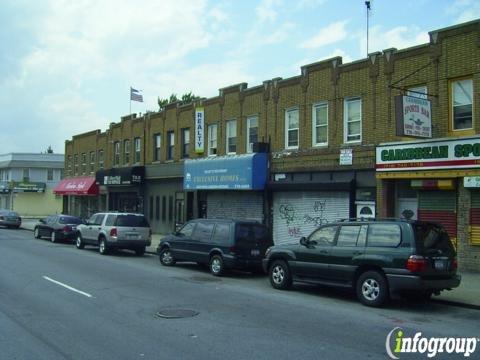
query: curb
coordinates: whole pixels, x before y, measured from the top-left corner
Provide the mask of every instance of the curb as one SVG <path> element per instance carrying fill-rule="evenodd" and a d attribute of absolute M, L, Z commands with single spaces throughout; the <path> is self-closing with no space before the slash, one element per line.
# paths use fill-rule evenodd
<path fill-rule="evenodd" d="M 432 302 L 438 303 L 446 305 L 464 308 L 475 310 L 480 310 L 480 305 L 470 304 L 465 303 L 453 300 L 439 299 L 431 299 Z"/>

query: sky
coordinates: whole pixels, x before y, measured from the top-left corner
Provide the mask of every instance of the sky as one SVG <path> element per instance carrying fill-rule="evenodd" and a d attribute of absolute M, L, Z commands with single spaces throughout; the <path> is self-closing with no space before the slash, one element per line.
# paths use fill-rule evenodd
<path fill-rule="evenodd" d="M 50 145 L 55 153 L 64 153 L 64 143 L 74 135 L 97 129 L 105 131 L 111 123 L 130 113 L 141 113 L 158 110 L 157 99 L 191 92 L 205 98 L 217 96 L 220 88 L 243 82 L 252 87 L 260 85 L 263 81 L 278 77 L 286 78 L 299 75 L 301 66 L 341 55 L 344 63 L 366 58 L 367 11 L 364 0 L 76 0 L 0 0 L 0 112 L 0 154 L 15 152 L 45 152 Z M 368 53 L 394 47 L 400 49 L 429 42 L 428 32 L 480 18 L 480 0 L 371 0 Z M 130 102 L 130 86 L 141 91 L 145 102 Z"/>

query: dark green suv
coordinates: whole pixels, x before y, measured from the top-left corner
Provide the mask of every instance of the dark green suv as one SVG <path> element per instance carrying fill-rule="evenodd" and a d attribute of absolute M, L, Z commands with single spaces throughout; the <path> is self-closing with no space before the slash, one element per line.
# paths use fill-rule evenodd
<path fill-rule="evenodd" d="M 276 245 L 268 249 L 262 266 L 268 274 L 273 288 L 286 289 L 292 285 L 292 281 L 348 287 L 353 288 L 362 303 L 369 306 L 382 306 L 392 295 L 407 295 L 426 298 L 443 290 L 458 287 L 460 283 L 460 277 L 456 272 L 457 268 L 456 253 L 447 233 L 441 225 L 430 222 L 395 220 L 348 220 L 322 225 L 306 238 L 302 237 L 298 244 L 288 244 Z"/>

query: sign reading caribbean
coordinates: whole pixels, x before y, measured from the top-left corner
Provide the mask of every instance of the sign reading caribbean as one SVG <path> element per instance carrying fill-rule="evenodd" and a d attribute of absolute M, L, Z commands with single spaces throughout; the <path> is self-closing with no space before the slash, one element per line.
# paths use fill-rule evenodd
<path fill-rule="evenodd" d="M 376 167 L 377 171 L 389 171 L 410 170 L 433 169 L 468 168 L 480 168 L 480 138 L 465 138 L 461 139 L 432 141 L 430 142 L 421 142 L 378 146 L 376 150 Z"/>

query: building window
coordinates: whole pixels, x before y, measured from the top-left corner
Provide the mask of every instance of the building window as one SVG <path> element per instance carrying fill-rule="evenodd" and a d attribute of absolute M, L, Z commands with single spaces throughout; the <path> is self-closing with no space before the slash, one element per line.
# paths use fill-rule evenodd
<path fill-rule="evenodd" d="M 81 156 L 81 171 L 84 176 L 86 174 L 87 166 L 87 155 L 86 153 L 82 153 Z"/>
<path fill-rule="evenodd" d="M 161 141 L 161 134 L 158 133 L 153 135 L 153 160 L 156 161 L 160 161 L 160 157 Z"/>
<path fill-rule="evenodd" d="M 189 157 L 190 133 L 189 128 L 186 128 L 182 129 L 182 156 L 183 158 L 187 158 Z"/>
<path fill-rule="evenodd" d="M 162 211 L 161 213 L 162 221 L 164 221 L 165 223 L 166 219 L 166 196 L 162 196 Z"/>
<path fill-rule="evenodd" d="M 171 223 L 173 220 L 173 196 L 169 196 L 168 211 L 168 218 Z"/>
<path fill-rule="evenodd" d="M 149 198 L 149 219 L 152 220 L 153 220 L 154 210 L 154 198 L 155 197 L 151 196 Z"/>
<path fill-rule="evenodd" d="M 140 163 L 141 149 L 141 139 L 138 137 L 137 136 L 134 140 L 135 153 L 134 157 L 134 161 L 136 164 Z"/>
<path fill-rule="evenodd" d="M 236 120 L 231 120 L 226 122 L 226 150 L 227 154 L 235 154 L 236 152 L 236 147 L 237 127 Z"/>
<path fill-rule="evenodd" d="M 79 163 L 78 154 L 75 154 L 74 157 L 74 175 L 78 175 L 79 171 Z"/>
<path fill-rule="evenodd" d="M 209 156 L 213 156 L 217 155 L 217 124 L 210 124 L 208 127 L 208 154 Z"/>
<path fill-rule="evenodd" d="M 93 174 L 95 170 L 95 152 L 93 151 L 91 152 L 90 153 L 90 173 Z"/>
<path fill-rule="evenodd" d="M 119 143 L 118 141 L 114 143 L 114 166 L 116 166 L 120 165 L 120 141 Z"/>
<path fill-rule="evenodd" d="M 47 169 L 47 181 L 53 181 L 53 171 L 54 173 L 53 169 Z"/>
<path fill-rule="evenodd" d="M 103 150 L 98 150 L 98 167 L 99 169 L 103 169 L 104 167 L 104 154 Z"/>
<path fill-rule="evenodd" d="M 126 139 L 128 140 L 124 140 L 124 164 L 127 165 L 130 163 L 130 140 Z"/>
<path fill-rule="evenodd" d="M 298 149 L 299 145 L 299 109 L 290 109 L 285 112 L 285 148 L 290 149 Z"/>
<path fill-rule="evenodd" d="M 252 153 L 253 151 L 253 144 L 257 142 L 258 142 L 258 116 L 252 116 L 247 118 L 247 145 L 246 149 L 248 153 Z"/>
<path fill-rule="evenodd" d="M 174 135 L 174 131 L 168 131 L 167 134 L 167 160 L 173 160 L 174 156 L 174 139 L 175 141 Z"/>
<path fill-rule="evenodd" d="M 158 196 L 156 196 L 155 209 L 155 219 L 158 221 L 160 218 L 160 197 Z"/>
<path fill-rule="evenodd" d="M 345 100 L 344 107 L 344 142 L 361 142 L 361 131 L 362 119 L 361 112 L 362 114 L 361 103 L 361 98 L 350 98 Z"/>
<path fill-rule="evenodd" d="M 28 168 L 24 168 L 23 171 L 22 175 L 24 183 L 25 182 L 29 182 L 30 178 L 30 169 Z"/>
<path fill-rule="evenodd" d="M 312 146 L 324 146 L 328 144 L 328 102 L 323 102 L 314 105 L 312 113 Z"/>
<path fill-rule="evenodd" d="M 473 129 L 473 84 L 472 79 L 463 79 L 455 81 L 451 82 L 452 105 L 451 113 L 452 121 L 452 130 L 462 130 Z"/>
<path fill-rule="evenodd" d="M 68 176 L 72 176 L 72 157 L 73 156 L 69 155 L 67 157 L 67 172 Z"/>

